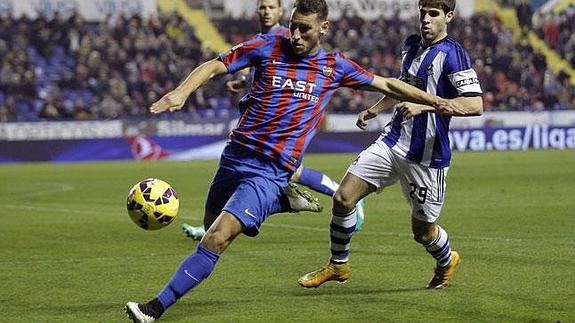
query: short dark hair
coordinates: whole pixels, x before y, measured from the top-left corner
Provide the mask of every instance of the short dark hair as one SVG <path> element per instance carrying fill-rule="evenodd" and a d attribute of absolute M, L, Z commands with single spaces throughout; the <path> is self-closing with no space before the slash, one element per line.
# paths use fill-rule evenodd
<path fill-rule="evenodd" d="M 282 2 L 281 0 L 277 0 L 278 6 L 279 7 L 281 8 L 282 6 Z M 258 0 L 257 2 L 258 8 L 261 2 L 261 0 Z"/>
<path fill-rule="evenodd" d="M 328 14 L 328 8 L 327 4 L 325 0 L 296 0 L 294 3 L 293 8 L 297 11 L 305 15 L 310 14 L 318 14 L 318 18 L 323 21 L 327 20 Z"/>
<path fill-rule="evenodd" d="M 451 11 L 454 11 L 455 9 L 456 4 L 456 0 L 419 0 L 419 7 L 423 7 L 427 6 L 442 9 L 446 14 Z"/>

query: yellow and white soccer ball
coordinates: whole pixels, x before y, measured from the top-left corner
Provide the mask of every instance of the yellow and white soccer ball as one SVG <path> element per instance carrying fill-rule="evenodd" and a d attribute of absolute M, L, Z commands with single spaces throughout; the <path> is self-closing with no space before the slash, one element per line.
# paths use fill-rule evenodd
<path fill-rule="evenodd" d="M 127 199 L 127 210 L 132 221 L 145 230 L 157 230 L 166 226 L 172 222 L 178 214 L 179 206 L 179 200 L 178 195 L 171 185 L 164 181 L 154 178 L 148 178 L 134 185 L 129 192 Z"/>

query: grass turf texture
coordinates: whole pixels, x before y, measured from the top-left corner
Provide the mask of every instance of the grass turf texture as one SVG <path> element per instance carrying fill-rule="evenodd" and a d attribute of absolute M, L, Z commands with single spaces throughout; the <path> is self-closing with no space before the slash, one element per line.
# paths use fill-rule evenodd
<path fill-rule="evenodd" d="M 432 274 L 434 262 L 411 238 L 407 206 L 397 185 L 367 199 L 365 227 L 353 239 L 351 262 L 354 274 L 346 285 L 327 283 L 318 289 L 304 290 L 295 283 L 299 276 L 324 264 L 328 258 L 328 231 L 330 199 L 321 197 L 326 209 L 322 214 L 281 215 L 269 218 L 258 238 L 239 237 L 224 254 L 211 277 L 172 307 L 162 319 L 167 322 L 277 322 L 286 321 L 342 322 L 392 321 L 415 322 L 445 321 L 540 322 L 575 322 L 573 303 L 575 284 L 575 151 L 530 151 L 456 154 L 448 179 L 447 201 L 440 223 L 449 231 L 453 247 L 461 252 L 462 262 L 450 288 L 432 292 L 423 288 Z M 217 162 L 119 162 L 107 163 L 0 165 L 0 220 L 0 269 L 2 285 L 0 292 L 1 322 L 125 322 L 122 308 L 127 300 L 147 301 L 163 287 L 183 258 L 195 249 L 195 243 L 181 234 L 179 225 L 184 222 L 200 224 L 205 195 Z M 167 228 L 154 232 L 143 231 L 131 222 L 125 209 L 126 192 L 134 183 L 148 177 L 158 177 L 171 183 L 181 196 L 180 216 Z M 307 166 L 324 171 L 339 180 L 354 155 L 309 155 L 305 160 Z"/>

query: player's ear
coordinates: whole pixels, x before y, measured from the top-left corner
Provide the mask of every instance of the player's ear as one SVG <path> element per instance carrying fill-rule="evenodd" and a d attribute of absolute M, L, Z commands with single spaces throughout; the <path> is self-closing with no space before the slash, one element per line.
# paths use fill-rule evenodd
<path fill-rule="evenodd" d="M 329 21 L 325 21 L 321 23 L 320 28 L 320 33 L 322 36 L 326 34 L 327 34 L 329 27 Z"/>
<path fill-rule="evenodd" d="M 446 16 L 446 23 L 449 24 L 452 19 L 453 19 L 454 13 L 455 12 L 451 11 L 447 13 Z"/>

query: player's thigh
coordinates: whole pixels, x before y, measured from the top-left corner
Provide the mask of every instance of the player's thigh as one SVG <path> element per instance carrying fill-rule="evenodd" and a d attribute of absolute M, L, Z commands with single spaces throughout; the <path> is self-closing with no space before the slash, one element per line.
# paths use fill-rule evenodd
<path fill-rule="evenodd" d="M 351 174 L 365 182 L 375 189 L 375 191 L 380 192 L 383 188 L 393 184 L 398 181 L 398 173 L 396 167 L 395 159 L 397 158 L 388 147 L 383 142 L 377 141 L 360 153 L 348 168 L 347 174 Z"/>
<path fill-rule="evenodd" d="M 439 217 L 445 200 L 446 186 L 447 188 L 446 180 L 449 167 L 439 169 L 426 167 L 419 164 L 405 160 L 401 163 L 400 170 L 401 168 L 400 181 L 403 193 L 411 207 L 411 213 L 412 217 L 427 223 L 435 223 Z"/>

